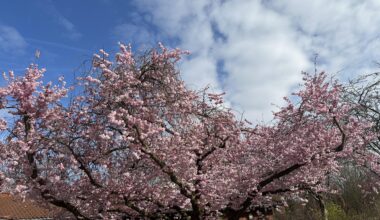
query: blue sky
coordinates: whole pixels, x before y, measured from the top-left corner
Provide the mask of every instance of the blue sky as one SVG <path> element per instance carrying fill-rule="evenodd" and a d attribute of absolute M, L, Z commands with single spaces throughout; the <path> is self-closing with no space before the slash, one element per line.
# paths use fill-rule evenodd
<path fill-rule="evenodd" d="M 179 64 L 183 78 L 189 87 L 198 88 L 208 85 L 216 92 L 226 91 L 227 104 L 252 121 L 262 120 L 266 121 L 271 118 L 271 112 L 277 108 L 272 103 L 280 105 L 283 96 L 288 95 L 301 81 L 301 71 L 314 71 L 314 54 L 318 54 L 318 69 L 334 74 L 343 80 L 358 74 L 378 71 L 377 61 L 380 57 L 380 1 L 374 0 L 361 1 L 355 0 L 289 0 L 285 1 L 265 0 L 129 0 L 83 0 L 79 1 L 69 0 L 64 1 L 42 0 L 27 1 L 23 0 L 0 1 L 0 71 L 7 71 L 11 69 L 20 74 L 31 62 L 35 62 L 34 53 L 37 48 L 41 51 L 41 57 L 38 61 L 39 66 L 47 68 L 46 81 L 52 80 L 63 74 L 68 80 L 74 79 L 74 73 L 79 74 L 87 68 L 93 54 L 102 48 L 111 53 L 117 51 L 117 42 L 131 43 L 134 49 L 142 51 L 153 46 L 159 41 L 170 47 L 177 47 L 193 52 Z"/>
<path fill-rule="evenodd" d="M 116 1 L 112 4 L 106 1 L 93 1 L 89 0 L 81 1 L 51 1 L 47 0 L 30 1 L 17 0 L 13 1 L 5 1 L 1 3 L 0 12 L 0 29 L 1 37 L 6 40 L 0 41 L 0 67 L 2 71 L 12 69 L 16 71 L 23 70 L 29 63 L 34 62 L 34 50 L 39 49 L 42 53 L 41 58 L 38 62 L 40 66 L 48 68 L 48 76 L 54 77 L 58 74 L 63 74 L 67 76 L 76 71 L 81 67 L 82 63 L 91 59 L 93 53 L 97 52 L 100 48 L 104 48 L 111 52 L 116 50 L 118 41 L 127 40 L 128 36 L 122 37 L 115 34 L 115 27 L 128 21 L 132 23 L 137 12 L 135 7 L 127 1 Z"/>

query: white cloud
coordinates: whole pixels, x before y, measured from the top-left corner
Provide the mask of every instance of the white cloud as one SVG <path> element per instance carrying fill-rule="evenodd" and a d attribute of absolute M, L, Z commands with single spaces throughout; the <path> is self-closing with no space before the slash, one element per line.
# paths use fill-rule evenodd
<path fill-rule="evenodd" d="M 182 62 L 180 66 L 182 73 L 182 78 L 187 82 L 190 87 L 195 88 L 210 86 L 212 90 L 213 89 L 218 89 L 216 62 L 213 58 L 208 57 L 206 55 L 202 56 L 195 56 L 192 58 L 186 60 L 186 62 Z"/>
<path fill-rule="evenodd" d="M 75 28 L 74 24 L 71 22 L 65 17 L 58 13 L 56 14 L 58 23 L 67 30 L 69 38 L 74 39 L 79 39 L 82 35 L 82 34 L 78 32 Z"/>
<path fill-rule="evenodd" d="M 124 43 L 127 43 L 134 42 L 139 47 L 138 49 L 144 50 L 152 47 L 155 46 L 155 37 L 153 33 L 134 24 L 124 23 L 119 25 L 118 25 L 114 28 L 113 35 L 118 41 L 120 40 L 124 40 L 128 41 Z"/>
<path fill-rule="evenodd" d="M 45 12 L 52 16 L 57 24 L 64 28 L 66 32 L 64 34 L 69 38 L 73 40 L 76 40 L 82 37 L 82 34 L 76 29 L 74 24 L 66 17 L 55 7 L 54 2 L 50 0 L 45 0 L 47 1 L 43 1 L 42 6 L 45 10 Z"/>
<path fill-rule="evenodd" d="M 380 21 L 380 16 L 378 12 L 380 8 L 378 1 L 361 1 L 349 0 L 329 1 L 325 0 L 313 1 L 307 1 L 291 0 L 286 2 L 277 1 L 273 1 L 271 7 L 290 20 L 295 27 L 302 31 L 299 37 L 305 45 L 300 44 L 306 52 L 316 51 L 324 61 L 322 67 L 329 71 L 334 72 L 342 71 L 346 75 L 350 75 L 356 72 L 359 68 L 368 67 L 374 60 L 378 59 L 380 42 L 379 41 L 380 28 L 378 24 Z"/>
<path fill-rule="evenodd" d="M 4 25 L 0 25 L 0 52 L 3 53 L 10 55 L 23 54 L 27 44 L 22 35 L 13 27 Z"/>
<path fill-rule="evenodd" d="M 178 47 L 191 51 L 192 55 L 181 64 L 184 79 L 191 86 L 197 85 L 199 87 L 209 84 L 217 90 L 225 90 L 227 94 L 226 98 L 233 108 L 245 113 L 246 118 L 254 121 L 263 119 L 265 121 L 271 119 L 271 112 L 275 107 L 270 103 L 281 104 L 282 97 L 288 95 L 290 90 L 301 81 L 300 71 L 313 71 L 313 58 L 315 53 L 319 53 L 318 64 L 318 69 L 334 73 L 340 71 L 342 77 L 350 76 L 358 71 L 375 69 L 374 62 L 380 56 L 380 43 L 379 39 L 380 27 L 379 1 L 340 0 L 336 1 L 321 0 L 315 1 L 293 0 L 285 1 L 233 0 L 205 1 L 199 0 L 190 1 L 184 0 L 173 1 L 169 0 L 152 1 L 148 0 L 138 0 L 134 2 L 143 13 L 148 13 L 152 18 L 148 21 L 159 29 L 162 36 L 178 40 Z"/>

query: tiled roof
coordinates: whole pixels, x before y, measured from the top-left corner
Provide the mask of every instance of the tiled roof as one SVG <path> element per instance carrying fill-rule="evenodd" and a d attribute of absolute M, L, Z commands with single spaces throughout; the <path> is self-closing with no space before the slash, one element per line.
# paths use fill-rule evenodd
<path fill-rule="evenodd" d="M 21 199 L 6 193 L 0 193 L 0 219 L 25 219 L 23 220 L 32 219 L 52 219 L 52 212 L 45 208 L 40 207 L 33 202 L 29 200 L 24 201 Z"/>

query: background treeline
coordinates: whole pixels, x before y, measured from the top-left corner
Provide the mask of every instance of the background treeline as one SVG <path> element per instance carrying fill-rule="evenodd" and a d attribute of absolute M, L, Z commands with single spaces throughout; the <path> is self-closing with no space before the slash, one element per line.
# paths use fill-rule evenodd
<path fill-rule="evenodd" d="M 284 208 L 276 210 L 274 213 L 274 219 L 289 220 L 317 220 L 321 219 L 336 220 L 375 220 L 380 219 L 380 196 L 376 190 L 371 188 L 379 181 L 379 177 L 364 168 L 360 168 L 356 167 L 351 164 L 347 164 L 341 173 L 342 179 L 331 176 L 329 180 L 332 188 L 340 192 L 336 194 L 322 193 L 320 195 L 322 199 L 327 216 L 323 216 L 319 200 L 314 197 L 316 196 L 306 192 L 303 196 L 305 201 L 288 200 L 288 206 Z"/>

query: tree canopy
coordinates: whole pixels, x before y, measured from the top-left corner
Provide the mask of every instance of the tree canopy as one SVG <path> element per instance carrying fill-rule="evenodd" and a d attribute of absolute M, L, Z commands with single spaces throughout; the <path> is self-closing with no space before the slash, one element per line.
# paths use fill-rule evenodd
<path fill-rule="evenodd" d="M 329 191 L 327 177 L 341 168 L 341 161 L 351 161 L 377 172 L 378 155 L 367 148 L 377 136 L 371 118 L 357 116 L 361 106 L 349 99 L 344 99 L 345 90 L 341 84 L 324 73 L 310 75 L 305 73 L 301 89 L 294 94 L 295 99 L 285 98 L 286 104 L 275 113 L 273 123 L 266 125 L 253 125 L 237 116 L 223 104 L 223 94 L 214 94 L 205 89 L 197 91 L 186 88 L 176 64 L 186 52 L 179 50 L 170 50 L 161 45 L 142 56 L 134 56 L 130 48 L 122 44 L 113 61 L 103 49 L 93 60 L 93 72 L 77 80 L 82 94 L 74 96 L 70 103 L 65 103 L 61 100 L 71 93 L 61 77 L 58 85 L 41 82 L 45 70 L 32 63 L 23 76 L 16 76 L 11 72 L 5 76 L 7 84 L 0 89 L 1 110 L 8 112 L 9 117 L 0 120 L 0 130 L 7 136 L 0 141 L 1 179 L 3 185 L 11 185 L 14 193 L 33 194 L 36 198 L 67 210 L 79 219 L 168 218 L 214 219 L 220 216 L 231 218 L 263 206 L 272 205 L 274 197 L 281 198 L 307 190 L 318 193 Z"/>

